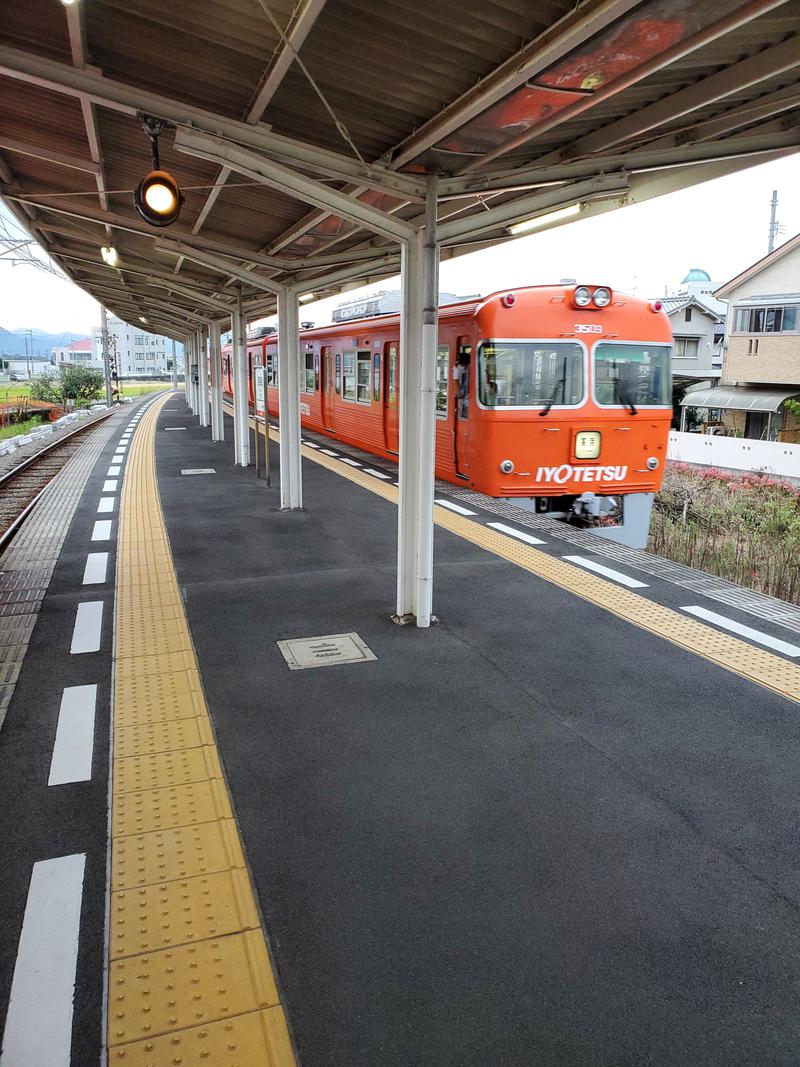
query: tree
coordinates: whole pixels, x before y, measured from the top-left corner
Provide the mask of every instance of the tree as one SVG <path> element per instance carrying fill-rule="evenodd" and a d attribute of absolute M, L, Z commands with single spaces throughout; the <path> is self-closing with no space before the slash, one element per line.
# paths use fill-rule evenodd
<path fill-rule="evenodd" d="M 60 404 L 63 402 L 63 397 L 61 385 L 58 379 L 48 373 L 45 373 L 32 379 L 30 385 L 30 395 L 32 399 L 49 403 Z"/>
<path fill-rule="evenodd" d="M 61 391 L 64 398 L 79 401 L 90 401 L 98 398 L 101 394 L 104 384 L 103 374 L 99 371 L 86 367 L 76 366 L 63 369 L 61 376 Z"/>

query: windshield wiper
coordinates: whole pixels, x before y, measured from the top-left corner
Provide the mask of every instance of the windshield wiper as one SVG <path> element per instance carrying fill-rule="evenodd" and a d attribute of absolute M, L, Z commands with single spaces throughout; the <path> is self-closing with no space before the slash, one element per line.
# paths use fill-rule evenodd
<path fill-rule="evenodd" d="M 615 398 L 628 407 L 629 411 L 631 415 L 637 415 L 638 412 L 626 387 L 624 394 L 619 378 L 614 379 Z"/>
<path fill-rule="evenodd" d="M 567 357 L 563 356 L 562 377 L 557 383 L 551 395 L 548 399 L 543 409 L 539 412 L 539 416 L 543 417 L 547 415 L 555 402 L 560 388 L 562 392 L 562 405 L 565 401 L 565 391 L 567 367 Z"/>

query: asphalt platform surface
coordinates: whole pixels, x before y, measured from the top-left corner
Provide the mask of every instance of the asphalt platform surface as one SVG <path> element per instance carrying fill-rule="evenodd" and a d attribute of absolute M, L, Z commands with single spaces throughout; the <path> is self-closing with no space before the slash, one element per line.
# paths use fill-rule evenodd
<path fill-rule="evenodd" d="M 303 464 L 305 511 L 280 513 L 278 491 L 233 464 L 231 421 L 225 444 L 212 444 L 179 397 L 161 413 L 157 435 L 158 477 L 166 521 L 207 696 L 302 1067 L 464 1067 L 548 1064 L 797 1064 L 800 1060 L 800 874 L 798 864 L 800 733 L 798 706 L 437 528 L 435 543 L 435 627 L 426 632 L 393 624 L 396 506 L 309 461 Z M 378 658 L 373 662 L 289 671 L 277 641 L 356 631 Z M 205 467 L 217 473 L 184 477 L 180 469 Z"/>

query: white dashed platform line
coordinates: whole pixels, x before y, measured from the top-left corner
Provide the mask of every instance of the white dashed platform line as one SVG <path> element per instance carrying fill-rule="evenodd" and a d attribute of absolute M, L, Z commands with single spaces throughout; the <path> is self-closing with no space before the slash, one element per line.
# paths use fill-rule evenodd
<path fill-rule="evenodd" d="M 340 456 L 341 461 L 351 466 L 359 468 L 362 466 L 360 463 L 348 457 Z"/>
<path fill-rule="evenodd" d="M 307 446 L 315 449 L 319 449 L 319 445 L 313 442 L 307 440 L 303 440 L 302 443 L 303 444 Z"/>
<path fill-rule="evenodd" d="M 102 492 L 107 493 L 116 493 L 118 485 L 117 479 L 106 479 L 103 486 Z"/>
<path fill-rule="evenodd" d="M 66 687 L 63 692 L 48 782 L 48 787 L 91 780 L 97 684 Z"/>
<path fill-rule="evenodd" d="M 117 465 L 112 465 L 108 471 L 108 477 L 118 477 L 121 472 L 121 466 Z"/>
<path fill-rule="evenodd" d="M 364 472 L 382 480 L 391 480 L 390 476 L 384 473 L 371 468 L 364 468 Z"/>
<path fill-rule="evenodd" d="M 109 554 L 106 552 L 89 553 L 87 557 L 82 584 L 85 585 L 105 583 L 106 579 Z"/>
<path fill-rule="evenodd" d="M 109 513 L 113 512 L 115 504 L 115 497 L 110 496 L 108 497 L 101 497 L 98 506 L 97 513 Z"/>
<path fill-rule="evenodd" d="M 169 431 L 186 430 L 186 427 L 180 426 L 176 426 L 178 427 L 164 427 L 164 431 Z"/>
<path fill-rule="evenodd" d="M 487 522 L 488 526 L 500 532 L 529 544 L 536 545 L 547 544 L 544 540 L 540 539 L 499 522 Z"/>
<path fill-rule="evenodd" d="M 632 578 L 622 572 L 613 569 L 581 556 L 573 555 L 566 555 L 561 558 L 619 583 L 629 588 L 647 588 L 648 584 Z"/>
<path fill-rule="evenodd" d="M 478 514 L 474 511 L 466 508 L 460 505 L 454 504 L 447 500 L 439 498 L 435 498 L 435 502 L 436 504 L 459 514 L 467 516 L 473 516 Z"/>
<path fill-rule="evenodd" d="M 103 601 L 80 603 L 77 609 L 70 650 L 71 654 L 80 654 L 100 651 L 103 613 Z"/>
<path fill-rule="evenodd" d="M 31 1067 L 45 1064 L 49 1067 L 70 1067 L 72 1038 L 73 1006 L 85 861 L 84 853 L 36 862 L 33 866 L 12 983 L 0 1062 L 0 1067 Z"/>
<path fill-rule="evenodd" d="M 762 645 L 791 657 L 800 657 L 800 647 L 776 638 L 699 606 L 683 606 L 681 610 Z"/>
<path fill-rule="evenodd" d="M 94 524 L 91 540 L 94 542 L 110 540 L 111 534 L 112 520 L 97 520 Z"/>
<path fill-rule="evenodd" d="M 181 475 L 198 475 L 215 474 L 216 470 L 213 468 L 197 468 L 195 469 L 181 469 Z"/>
<path fill-rule="evenodd" d="M 333 457 L 338 457 L 339 455 L 338 453 L 330 449 L 324 448 L 320 448 L 319 451 L 324 454 Z"/>

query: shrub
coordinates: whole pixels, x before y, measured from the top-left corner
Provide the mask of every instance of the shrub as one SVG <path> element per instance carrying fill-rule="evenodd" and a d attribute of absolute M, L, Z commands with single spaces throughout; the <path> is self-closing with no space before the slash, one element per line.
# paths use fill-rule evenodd
<path fill-rule="evenodd" d="M 771 477 L 752 474 L 735 474 L 671 464 L 667 468 L 662 488 L 656 499 L 649 546 L 655 553 L 792 602 L 800 604 L 800 488 Z"/>
<path fill-rule="evenodd" d="M 103 375 L 100 371 L 85 367 L 76 366 L 64 369 L 61 376 L 61 389 L 64 398 L 78 402 L 95 400 L 100 396 L 104 385 Z"/>

